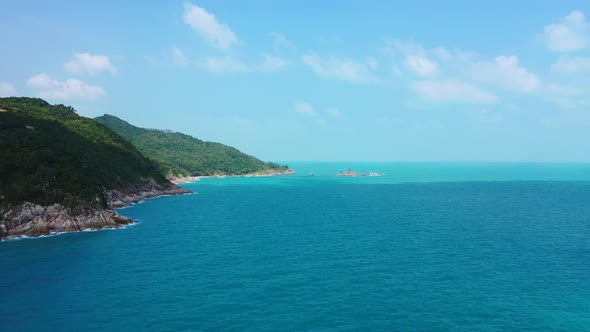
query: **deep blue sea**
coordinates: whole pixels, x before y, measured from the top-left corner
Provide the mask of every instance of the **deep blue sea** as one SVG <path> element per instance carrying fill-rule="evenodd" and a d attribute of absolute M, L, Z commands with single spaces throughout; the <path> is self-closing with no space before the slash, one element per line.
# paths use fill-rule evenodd
<path fill-rule="evenodd" d="M 296 175 L 278 177 L 207 179 L 185 185 L 194 195 L 158 198 L 118 211 L 140 222 L 126 229 L 73 233 L 34 239 L 11 240 L 0 243 L 0 331 L 590 331 L 590 164 L 348 163 L 292 163 Z M 382 172 L 383 177 L 341 178 L 333 175 L 349 168 L 359 172 Z"/>

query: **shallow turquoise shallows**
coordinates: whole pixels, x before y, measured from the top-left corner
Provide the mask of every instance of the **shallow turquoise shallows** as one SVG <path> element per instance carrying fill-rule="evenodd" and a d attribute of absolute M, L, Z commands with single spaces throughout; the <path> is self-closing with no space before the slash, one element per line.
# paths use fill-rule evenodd
<path fill-rule="evenodd" d="M 185 186 L 197 194 L 154 199 L 119 211 L 140 223 L 122 230 L 74 233 L 35 239 L 12 240 L 0 243 L 0 331 L 302 331 L 590 331 L 590 164 L 510 164 L 362 163 L 291 164 L 298 174 L 283 177 L 206 179 Z M 341 178 L 333 175 L 349 168 L 362 172 L 382 172 L 383 177 Z"/>

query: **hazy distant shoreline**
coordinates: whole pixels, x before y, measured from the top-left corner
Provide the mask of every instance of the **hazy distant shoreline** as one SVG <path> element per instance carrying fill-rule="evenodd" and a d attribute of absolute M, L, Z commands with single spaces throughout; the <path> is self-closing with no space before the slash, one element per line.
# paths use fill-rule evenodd
<path fill-rule="evenodd" d="M 237 175 L 222 175 L 200 176 L 176 177 L 169 178 L 170 181 L 175 184 L 183 184 L 196 182 L 201 179 L 210 178 L 225 178 L 248 177 L 268 177 L 284 175 L 290 175 L 295 173 L 292 169 L 288 169 L 284 171 L 257 172 Z"/>

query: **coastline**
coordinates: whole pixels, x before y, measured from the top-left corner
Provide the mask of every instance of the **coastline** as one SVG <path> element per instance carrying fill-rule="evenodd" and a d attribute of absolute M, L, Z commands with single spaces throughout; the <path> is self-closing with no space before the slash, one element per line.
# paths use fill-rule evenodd
<path fill-rule="evenodd" d="M 199 181 L 200 179 L 211 178 L 225 178 L 248 177 L 269 177 L 296 174 L 292 169 L 288 169 L 280 172 L 275 171 L 267 172 L 257 172 L 244 174 L 234 175 L 222 175 L 200 176 L 174 177 L 170 177 L 169 179 L 172 183 L 176 184 L 180 184 L 193 183 Z"/>
<path fill-rule="evenodd" d="M 82 208 L 80 212 L 73 208 L 69 208 L 57 203 L 44 206 L 30 202 L 25 202 L 6 210 L 0 209 L 0 241 L 11 240 L 21 238 L 36 238 L 75 232 L 122 229 L 137 222 L 120 214 L 114 209 L 121 209 L 146 200 L 166 196 L 191 194 L 191 191 L 178 186 L 178 184 L 192 183 L 204 178 L 255 177 L 267 177 L 296 174 L 293 170 L 289 169 L 284 171 L 258 172 L 236 175 L 220 175 L 206 176 L 174 177 L 169 179 L 173 186 L 167 188 L 153 183 L 141 188 L 134 188 L 124 191 L 112 190 L 107 193 L 108 208 Z"/>
<path fill-rule="evenodd" d="M 81 208 L 81 211 L 75 211 L 60 204 L 54 204 L 43 206 L 29 202 L 24 202 L 7 211 L 0 210 L 0 241 L 22 238 L 31 238 L 72 232 L 91 231 L 106 229 L 121 229 L 137 222 L 119 214 L 113 209 L 126 207 L 145 200 L 165 196 L 189 194 L 193 192 L 175 185 L 165 188 L 153 183 L 146 188 L 137 188 L 124 193 L 114 190 L 107 193 L 108 201 L 108 208 Z"/>

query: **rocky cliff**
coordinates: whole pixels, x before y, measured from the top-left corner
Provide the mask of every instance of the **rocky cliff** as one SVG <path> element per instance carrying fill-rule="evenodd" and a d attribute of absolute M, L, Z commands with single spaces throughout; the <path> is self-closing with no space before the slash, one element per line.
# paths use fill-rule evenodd
<path fill-rule="evenodd" d="M 48 206 L 42 206 L 27 202 L 4 213 L 0 222 L 0 239 L 23 236 L 36 236 L 45 235 L 58 232 L 64 232 L 79 231 L 87 229 L 120 228 L 119 227 L 133 223 L 131 219 L 121 216 L 112 210 L 101 210 L 87 211 L 77 214 L 73 214 L 72 209 L 66 208 L 59 204 L 55 204 Z"/>
<path fill-rule="evenodd" d="M 0 209 L 0 240 L 23 236 L 34 237 L 54 233 L 111 228 L 117 228 L 134 223 L 131 219 L 120 215 L 111 208 L 123 207 L 147 199 L 165 195 L 187 194 L 191 192 L 178 186 L 162 188 L 154 184 L 150 187 L 126 193 L 112 191 L 107 194 L 109 198 L 109 208 L 84 208 L 80 209 L 68 208 L 58 203 L 47 206 L 43 206 L 28 202 L 6 209 Z"/>

